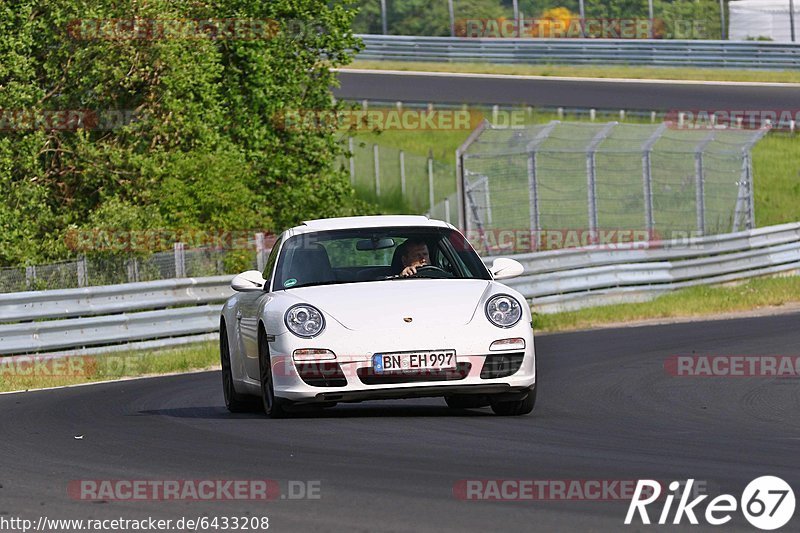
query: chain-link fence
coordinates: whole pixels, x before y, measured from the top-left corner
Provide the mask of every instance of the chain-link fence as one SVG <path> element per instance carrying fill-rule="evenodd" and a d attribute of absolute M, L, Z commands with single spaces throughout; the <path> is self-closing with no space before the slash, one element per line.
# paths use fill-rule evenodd
<path fill-rule="evenodd" d="M 269 250 L 262 237 L 260 247 L 257 239 L 249 242 L 248 247 L 241 249 L 222 249 L 210 248 L 186 249 L 182 243 L 176 243 L 173 250 L 148 254 L 118 254 L 110 253 L 88 254 L 76 260 L 52 264 L 22 267 L 0 268 L 0 293 L 41 290 L 63 289 L 189 277 L 203 277 L 227 274 L 235 274 L 248 269 L 263 269 Z"/>
<path fill-rule="evenodd" d="M 387 35 L 443 36 L 473 38 L 484 37 L 519 38 L 596 38 L 727 39 L 728 10 L 726 5 L 716 0 L 642 0 L 638 1 L 578 0 L 521 0 L 506 2 L 489 0 L 465 2 L 456 0 L 434 0 L 430 2 L 418 2 L 410 0 L 357 0 L 358 11 L 353 24 L 354 31 L 360 34 Z M 788 28 L 789 17 L 778 17 Z"/>
<path fill-rule="evenodd" d="M 351 183 L 361 198 L 379 203 L 385 207 L 389 206 L 398 211 L 422 213 L 436 209 L 442 219 L 446 219 L 446 214 L 441 206 L 437 207 L 438 203 L 454 193 L 456 186 L 455 164 L 448 164 L 436 159 L 431 155 L 427 157 L 390 146 L 364 141 L 354 137 L 348 137 L 347 141 L 350 157 L 341 164 L 349 169 Z M 455 216 L 455 204 L 453 204 L 453 216 Z"/>
<path fill-rule="evenodd" d="M 719 129 L 715 128 L 696 130 L 669 128 L 667 124 L 573 123 L 554 121 L 546 124 L 512 128 L 496 128 L 485 122 L 475 139 L 460 155 L 463 175 L 465 228 L 485 254 L 506 251 L 498 236 L 527 234 L 527 239 L 509 238 L 505 244 L 516 252 L 599 243 L 609 234 L 616 240 L 624 232 L 626 240 L 645 240 L 727 233 L 754 227 L 751 147 L 767 130 Z"/>

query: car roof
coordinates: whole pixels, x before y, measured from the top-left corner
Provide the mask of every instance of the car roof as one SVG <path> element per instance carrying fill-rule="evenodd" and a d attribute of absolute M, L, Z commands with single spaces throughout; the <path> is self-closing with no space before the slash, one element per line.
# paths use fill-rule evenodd
<path fill-rule="evenodd" d="M 431 219 L 425 216 L 415 215 L 381 215 L 377 216 L 360 216 L 331 218 L 306 221 L 290 230 L 294 234 L 298 234 L 319 231 L 381 227 L 433 227 L 452 228 L 452 226 L 443 221 Z"/>

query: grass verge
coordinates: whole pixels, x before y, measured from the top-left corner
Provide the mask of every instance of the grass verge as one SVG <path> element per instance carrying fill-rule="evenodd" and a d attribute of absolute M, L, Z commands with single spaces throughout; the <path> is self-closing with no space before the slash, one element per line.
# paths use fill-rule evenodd
<path fill-rule="evenodd" d="M 732 286 L 705 286 L 683 289 L 659 297 L 649 302 L 602 306 L 561 313 L 534 315 L 534 330 L 541 332 L 552 332 L 587 329 L 613 324 L 627 323 L 651 319 L 661 319 L 703 317 L 751 310 L 800 302 L 800 275 L 783 277 L 757 278 Z"/>
<path fill-rule="evenodd" d="M 0 392 L 46 388 L 119 379 L 125 377 L 132 377 L 185 372 L 193 370 L 210 369 L 219 363 L 219 350 L 217 342 L 205 342 L 178 348 L 146 351 L 113 352 L 95 356 L 76 356 L 50 360 L 46 360 L 33 356 L 29 359 L 16 361 L 0 358 Z"/>
<path fill-rule="evenodd" d="M 466 73 L 520 75 L 562 77 L 574 77 L 681 80 L 795 83 L 800 83 L 800 72 L 789 70 L 741 70 L 632 66 L 579 66 L 557 65 L 503 65 L 483 63 L 408 62 L 404 61 L 357 61 L 344 68 L 361 69 Z"/>

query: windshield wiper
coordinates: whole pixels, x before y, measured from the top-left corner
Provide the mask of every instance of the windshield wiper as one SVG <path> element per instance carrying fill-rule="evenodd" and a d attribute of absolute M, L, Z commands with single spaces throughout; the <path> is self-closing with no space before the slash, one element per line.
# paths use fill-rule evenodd
<path fill-rule="evenodd" d="M 286 289 L 290 289 L 306 287 L 317 286 L 330 285 L 352 283 L 348 281 L 326 281 L 324 282 L 313 282 L 304 284 L 294 285 L 290 287 L 283 287 Z"/>

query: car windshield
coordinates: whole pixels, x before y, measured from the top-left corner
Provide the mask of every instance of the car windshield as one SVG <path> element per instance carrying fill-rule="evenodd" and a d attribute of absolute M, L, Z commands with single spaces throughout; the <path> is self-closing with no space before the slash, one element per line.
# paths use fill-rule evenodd
<path fill-rule="evenodd" d="M 491 279 L 490 274 L 474 250 L 461 233 L 448 228 L 410 227 L 394 228 L 366 228 L 305 233 L 288 239 L 282 247 L 277 263 L 273 286 L 273 290 L 277 290 L 329 284 L 379 281 L 384 280 L 408 280 L 424 278 L 449 279 Z M 415 275 L 407 277 L 399 276 L 408 264 L 413 264 L 417 271 Z"/>

